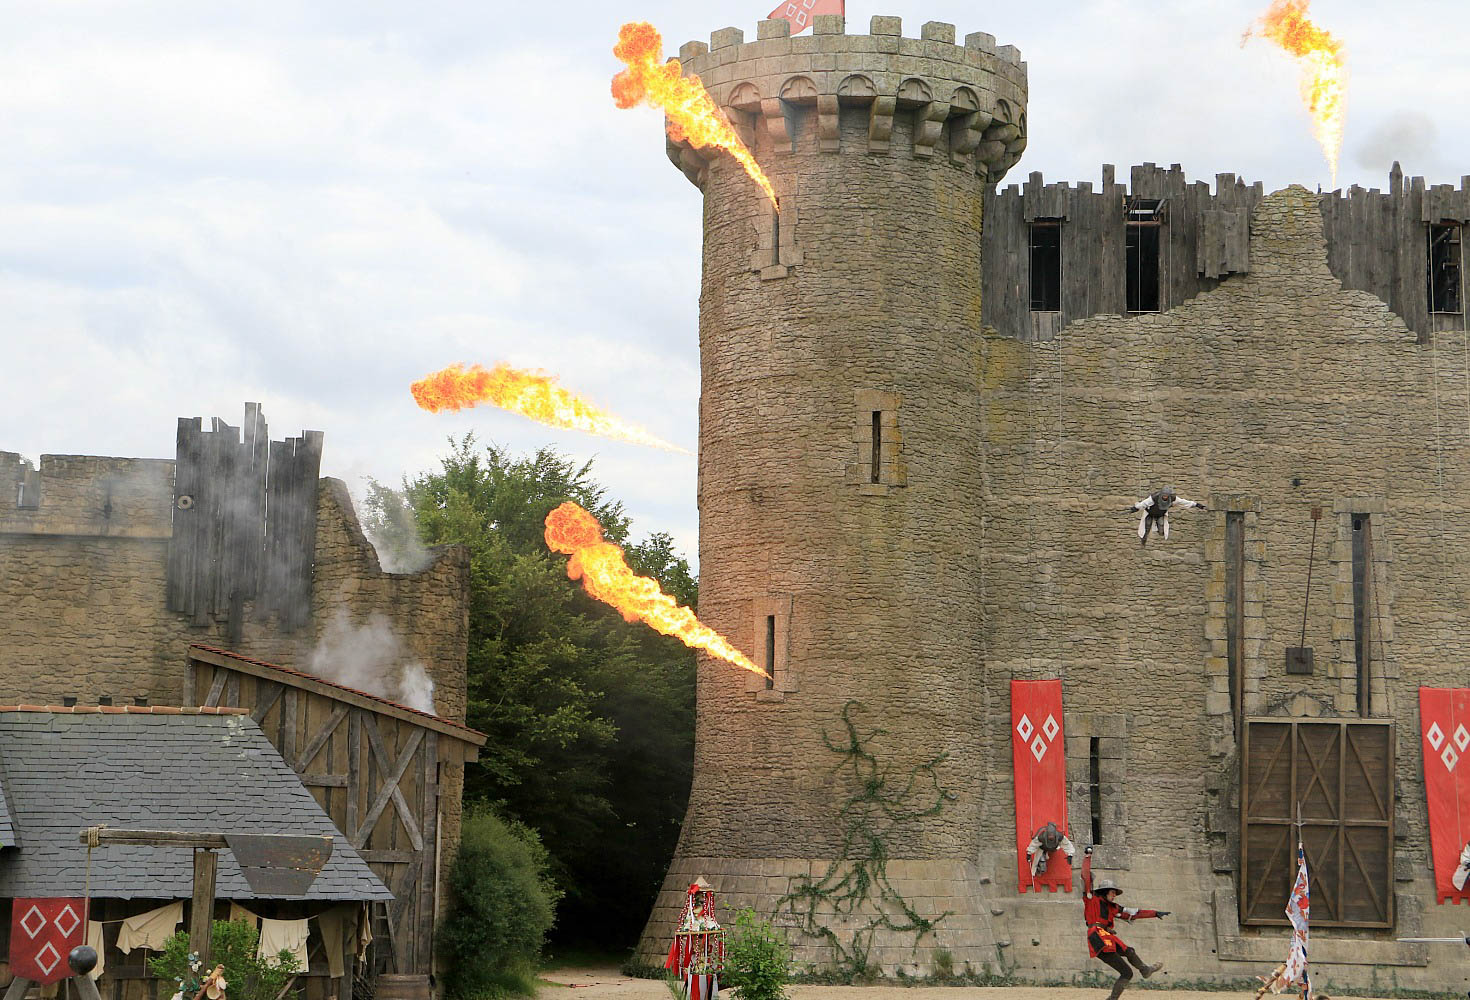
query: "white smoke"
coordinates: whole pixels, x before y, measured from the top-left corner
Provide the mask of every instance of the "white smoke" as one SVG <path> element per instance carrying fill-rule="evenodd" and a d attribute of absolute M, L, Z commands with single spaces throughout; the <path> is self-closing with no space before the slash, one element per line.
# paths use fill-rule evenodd
<path fill-rule="evenodd" d="M 424 664 L 411 659 L 388 620 L 379 613 L 372 613 L 364 624 L 355 624 L 344 610 L 339 608 L 331 621 L 325 628 L 311 656 L 309 670 L 322 678 L 384 698 L 424 712 L 434 713 L 434 684 Z"/>
<path fill-rule="evenodd" d="M 363 532 L 376 551 L 381 568 L 387 573 L 408 574 L 422 572 L 434 562 L 434 556 L 421 540 L 413 510 L 403 493 L 368 477 L 365 487 L 352 498 L 359 515 Z"/>
<path fill-rule="evenodd" d="M 1428 115 L 1416 110 L 1403 110 L 1379 122 L 1358 142 L 1354 158 L 1358 166 L 1376 173 L 1387 174 L 1396 159 L 1404 164 L 1405 172 L 1430 173 L 1437 164 L 1438 131 L 1435 122 Z"/>

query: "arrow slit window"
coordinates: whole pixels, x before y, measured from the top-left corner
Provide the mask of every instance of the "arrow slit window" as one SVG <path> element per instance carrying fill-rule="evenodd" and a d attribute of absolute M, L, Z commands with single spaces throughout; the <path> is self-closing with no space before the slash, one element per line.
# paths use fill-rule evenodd
<path fill-rule="evenodd" d="M 1162 264 L 1161 257 L 1164 203 L 1160 200 L 1136 198 L 1129 201 L 1126 213 L 1125 265 L 1126 271 L 1126 311 L 1130 313 L 1157 312 L 1161 310 Z"/>
<path fill-rule="evenodd" d="M 1370 516 L 1366 514 L 1352 514 L 1352 580 L 1355 666 L 1356 674 L 1356 705 L 1359 716 L 1366 717 L 1372 714 L 1372 608 L 1372 544 Z"/>

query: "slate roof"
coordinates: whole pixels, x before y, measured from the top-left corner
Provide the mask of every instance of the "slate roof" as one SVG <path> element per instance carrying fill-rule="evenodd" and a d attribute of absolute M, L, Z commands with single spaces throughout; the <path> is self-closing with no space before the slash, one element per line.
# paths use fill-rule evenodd
<path fill-rule="evenodd" d="M 5 778 L 3 768 L 3 763 L 0 763 L 0 851 L 16 847 L 17 843 L 13 825 L 8 808 L 5 790 Z"/>
<path fill-rule="evenodd" d="M 103 824 L 116 829 L 162 829 L 194 833 L 332 835 L 332 857 L 302 900 L 389 900 L 393 896 L 341 833 L 250 717 L 229 711 L 171 709 L 174 714 L 120 709 L 46 709 L 22 706 L 15 710 L 0 709 L 0 768 L 5 775 L 10 817 L 20 849 L 0 851 L 0 898 L 79 896 L 85 887 L 87 851 L 77 838 L 84 827 Z M 94 898 L 189 899 L 192 891 L 192 850 L 108 845 L 92 851 L 91 888 Z M 225 899 L 256 899 L 230 852 L 219 851 L 217 897 Z"/>

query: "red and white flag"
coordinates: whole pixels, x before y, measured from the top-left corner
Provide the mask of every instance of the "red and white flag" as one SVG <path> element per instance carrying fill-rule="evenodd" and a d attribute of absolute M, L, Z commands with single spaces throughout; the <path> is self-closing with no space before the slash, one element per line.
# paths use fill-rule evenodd
<path fill-rule="evenodd" d="M 1299 844 L 1298 853 L 1298 871 L 1285 912 L 1293 928 L 1292 940 L 1286 966 L 1281 978 L 1284 984 L 1308 986 L 1307 973 L 1307 960 L 1309 929 L 1309 878 L 1304 852 Z"/>
<path fill-rule="evenodd" d="M 833 14 L 841 15 L 845 14 L 845 0 L 790 0 L 780 4 L 769 14 L 768 19 L 785 19 L 791 23 L 791 34 L 795 35 L 811 26 L 813 16 Z"/>
<path fill-rule="evenodd" d="M 1461 854 L 1470 838 L 1470 759 L 1466 759 L 1470 746 L 1470 689 L 1419 688 L 1422 757 L 1436 894 L 1439 903 L 1470 901 L 1470 886 L 1455 886 L 1455 875 L 1461 864 Z"/>
<path fill-rule="evenodd" d="M 12 975 L 43 985 L 55 983 L 73 975 L 66 958 L 72 949 L 84 943 L 86 904 L 82 898 L 15 898 L 12 903 L 9 962 Z"/>

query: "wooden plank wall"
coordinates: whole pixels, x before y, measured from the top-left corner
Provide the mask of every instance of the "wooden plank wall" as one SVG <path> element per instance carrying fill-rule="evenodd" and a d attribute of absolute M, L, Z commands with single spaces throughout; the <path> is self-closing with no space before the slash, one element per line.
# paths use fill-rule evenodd
<path fill-rule="evenodd" d="M 1164 310 L 1217 286 L 1221 276 L 1248 272 L 1249 216 L 1264 195 L 1262 184 L 1247 185 L 1230 174 L 1218 175 L 1214 193 L 1204 181 L 1188 184 L 1179 164 L 1166 169 L 1147 163 L 1131 168 L 1129 185 L 1116 184 L 1114 166 L 1104 164 L 1101 188 L 1094 189 L 1091 182 L 1046 184 L 1040 173 L 1032 173 L 1024 184 L 987 192 L 982 243 L 982 323 L 998 332 L 1022 340 L 1048 339 L 1071 322 L 1099 314 L 1123 315 L 1126 310 L 1125 262 L 1126 208 L 1129 197 L 1165 200 L 1161 257 L 1161 303 Z M 1030 312 L 1029 223 L 1040 218 L 1062 218 L 1062 308 L 1060 316 Z"/>
<path fill-rule="evenodd" d="M 1323 197 L 1322 208 L 1330 269 L 1345 288 L 1370 292 L 1386 303 L 1425 344 L 1436 331 L 1465 330 L 1466 314 L 1430 314 L 1427 287 L 1427 226 L 1432 223 L 1470 223 L 1470 176 L 1463 177 L 1459 189 L 1451 185 L 1427 186 L 1423 177 L 1405 178 L 1398 163 L 1394 164 L 1387 193 L 1376 188 L 1366 190 L 1357 185 Z M 1462 278 L 1466 262 L 1462 260 Z"/>
<path fill-rule="evenodd" d="M 273 445 L 259 404 L 246 403 L 243 428 L 233 427 L 216 417 L 206 433 L 198 418 L 182 418 L 178 421 L 173 521 L 167 576 L 167 606 L 202 626 L 216 620 L 228 621 L 231 641 L 239 639 L 247 604 L 253 604 L 257 618 L 276 614 L 287 632 L 303 626 L 310 616 L 311 579 L 322 435 L 314 431 Z"/>
<path fill-rule="evenodd" d="M 440 734 L 430 729 L 320 694 L 209 663 L 192 661 L 194 693 L 202 706 L 250 707 L 253 718 L 339 828 L 396 897 L 387 910 L 392 952 L 378 970 L 401 974 L 428 974 L 432 969 L 437 882 Z"/>

